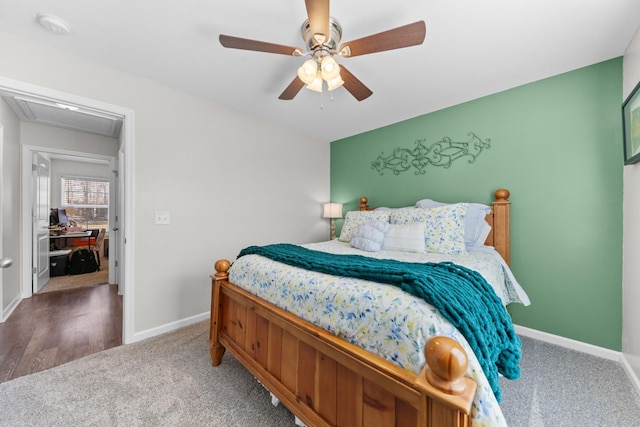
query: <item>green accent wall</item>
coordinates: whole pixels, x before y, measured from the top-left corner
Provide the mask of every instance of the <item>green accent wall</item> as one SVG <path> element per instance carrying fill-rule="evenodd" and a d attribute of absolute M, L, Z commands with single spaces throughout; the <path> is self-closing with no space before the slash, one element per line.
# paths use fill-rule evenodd
<path fill-rule="evenodd" d="M 615 350 L 621 351 L 622 317 L 622 174 L 623 170 L 621 117 L 622 89 L 622 58 L 618 58 L 532 83 L 331 143 L 331 201 L 345 204 L 344 211 L 356 210 L 360 196 L 368 196 L 370 205 L 396 207 L 413 205 L 418 199 L 429 198 L 446 202 L 491 202 L 495 189 L 506 188 L 511 192 L 511 269 L 530 297 L 532 305 L 510 304 L 509 309 L 515 324 Z M 457 141 L 469 141 L 469 131 L 491 142 L 491 147 L 481 153 L 473 164 L 459 158 L 448 168 L 428 166 L 425 174 L 416 174 L 414 169 L 395 175 L 388 169 L 381 175 L 370 165 L 382 152 L 387 157 L 395 147 L 414 148 L 416 140 L 425 139 L 428 145 L 447 137 Z"/>

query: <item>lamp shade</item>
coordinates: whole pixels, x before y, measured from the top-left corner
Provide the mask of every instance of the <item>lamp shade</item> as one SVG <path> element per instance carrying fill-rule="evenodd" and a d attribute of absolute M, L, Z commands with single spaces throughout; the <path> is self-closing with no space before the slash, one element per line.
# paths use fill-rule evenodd
<path fill-rule="evenodd" d="M 317 73 L 315 77 L 311 83 L 307 84 L 306 88 L 317 92 L 322 92 L 323 84 L 323 80 L 320 74 L 321 73 Z"/>
<path fill-rule="evenodd" d="M 331 80 L 327 80 L 327 86 L 329 91 L 331 91 L 343 85 L 345 83 L 344 82 L 339 74 L 337 77 Z"/>
<path fill-rule="evenodd" d="M 340 76 L 340 70 L 339 66 L 335 60 L 330 56 L 325 56 L 321 61 L 321 72 L 323 79 L 327 81 L 332 80 L 339 76 Z"/>
<path fill-rule="evenodd" d="M 341 218 L 343 217 L 342 210 L 343 204 L 337 203 L 325 203 L 324 205 L 323 218 Z"/>
<path fill-rule="evenodd" d="M 309 59 L 299 68 L 297 73 L 299 78 L 306 84 L 311 84 L 316 77 L 318 70 L 318 66 L 315 60 Z"/>

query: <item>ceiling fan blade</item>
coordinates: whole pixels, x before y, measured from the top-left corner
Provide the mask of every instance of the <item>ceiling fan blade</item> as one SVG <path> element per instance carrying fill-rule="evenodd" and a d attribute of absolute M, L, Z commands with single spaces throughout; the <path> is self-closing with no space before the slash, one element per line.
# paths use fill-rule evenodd
<path fill-rule="evenodd" d="M 317 42 L 321 44 L 326 42 L 329 37 L 329 29 L 330 11 L 329 0 L 305 0 L 306 8 L 310 26 L 311 32 Z"/>
<path fill-rule="evenodd" d="M 300 78 L 296 76 L 293 80 L 288 86 L 282 93 L 279 97 L 279 99 L 284 100 L 292 100 L 304 86 L 305 84 Z"/>
<path fill-rule="evenodd" d="M 279 54 L 298 56 L 302 54 L 302 50 L 298 48 L 266 42 L 230 36 L 221 34 L 218 39 L 222 45 L 227 48 L 231 48 L 255 51 Z"/>
<path fill-rule="evenodd" d="M 339 54 L 344 57 L 351 57 L 412 46 L 422 44 L 426 34 L 426 26 L 424 21 L 419 21 L 414 23 L 399 27 L 379 33 L 368 36 L 342 44 L 339 50 Z"/>
<path fill-rule="evenodd" d="M 348 70 L 342 65 L 339 66 L 341 70 L 340 75 L 344 82 L 343 87 L 348 91 L 359 101 L 361 101 L 371 96 L 373 92 L 367 87 Z"/>

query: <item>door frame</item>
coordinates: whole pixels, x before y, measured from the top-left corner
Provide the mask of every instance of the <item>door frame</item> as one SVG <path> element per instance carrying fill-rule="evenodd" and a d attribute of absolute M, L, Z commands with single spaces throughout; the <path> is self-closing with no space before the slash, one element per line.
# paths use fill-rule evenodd
<path fill-rule="evenodd" d="M 125 249 L 120 255 L 120 269 L 121 275 L 119 284 L 123 298 L 123 344 L 134 342 L 135 320 L 134 289 L 135 265 L 134 261 L 135 247 L 135 207 L 134 203 L 135 179 L 135 117 L 134 110 L 92 99 L 82 97 L 35 85 L 6 78 L 0 76 L 0 90 L 36 97 L 44 98 L 58 102 L 78 105 L 119 115 L 123 117 L 123 122 L 120 139 L 121 150 L 124 154 L 124 168 L 119 172 L 124 188 L 123 206 L 120 206 L 121 222 L 123 224 L 121 236 L 122 245 Z M 21 242 L 31 242 L 31 236 L 32 228 L 30 187 L 31 183 L 31 153 L 37 148 L 41 151 L 52 151 L 43 147 L 28 147 L 21 143 L 21 215 Z M 22 298 L 27 298 L 32 295 L 31 272 L 31 244 L 24 244 L 21 253 L 22 263 L 21 282 Z"/>
<path fill-rule="evenodd" d="M 4 128 L 1 122 L 0 125 L 0 178 L 4 179 L 3 170 L 4 148 Z M 4 312 L 3 282 L 3 271 L 5 270 L 0 268 L 0 322 L 5 321 Z M 3 195 L 3 183 L 0 183 L 0 236 L 4 236 L 3 231 L 3 208 L 4 204 Z M 3 257 L 3 252 L 2 245 L 3 247 L 2 237 L 0 237 L 0 259 L 4 258 Z"/>

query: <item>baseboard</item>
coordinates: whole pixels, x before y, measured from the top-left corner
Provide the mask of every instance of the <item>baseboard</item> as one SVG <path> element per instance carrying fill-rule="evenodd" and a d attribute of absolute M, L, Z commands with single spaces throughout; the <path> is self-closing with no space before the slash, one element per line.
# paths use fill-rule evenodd
<path fill-rule="evenodd" d="M 7 320 L 14 310 L 15 310 L 22 299 L 20 295 L 19 295 L 14 298 L 4 310 L 3 312 L 3 316 L 0 323 L 1 323 Z"/>
<path fill-rule="evenodd" d="M 548 333 L 525 327 L 517 325 L 513 325 L 517 334 L 547 342 L 553 344 L 599 357 L 620 362 L 622 358 L 622 353 L 617 351 L 612 350 L 575 340 L 568 338 Z"/>
<path fill-rule="evenodd" d="M 628 362 L 623 352 L 621 359 L 621 362 L 631 381 L 635 387 L 639 395 L 640 393 L 640 380 L 631 366 Z"/>
<path fill-rule="evenodd" d="M 579 341 L 556 335 L 540 331 L 517 325 L 513 326 L 518 335 L 529 337 L 574 350 L 610 360 L 620 363 L 625 370 L 630 381 L 633 385 L 640 395 L 640 380 L 626 359 L 624 353 L 615 351 Z"/>
<path fill-rule="evenodd" d="M 184 327 L 206 320 L 210 319 L 210 313 L 208 310 L 207 312 L 173 322 L 143 331 L 134 333 L 133 339 L 131 343 L 146 339 Z"/>

